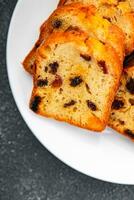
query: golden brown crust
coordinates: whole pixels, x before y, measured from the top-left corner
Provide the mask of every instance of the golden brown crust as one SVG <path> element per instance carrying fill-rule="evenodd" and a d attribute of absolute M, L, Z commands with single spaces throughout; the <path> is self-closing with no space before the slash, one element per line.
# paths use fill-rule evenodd
<path fill-rule="evenodd" d="M 119 83 L 119 79 L 121 74 L 121 69 L 120 62 L 117 55 L 113 49 L 109 45 L 105 44 L 105 45 L 98 41 L 97 39 L 89 37 L 88 34 L 80 30 L 78 31 L 70 31 L 53 33 L 47 40 L 38 50 L 36 71 L 34 76 L 35 84 L 32 95 L 30 104 L 30 108 L 36 96 L 40 98 L 39 107 L 35 109 L 37 114 L 53 118 L 61 121 L 65 121 L 74 125 L 91 130 L 100 131 L 104 130 L 106 126 L 108 121 L 112 103 Z M 67 118 L 67 115 L 64 116 L 56 112 L 52 112 L 51 108 L 48 108 L 52 106 L 52 102 L 47 106 L 47 112 L 45 109 L 45 105 L 46 97 L 44 97 L 44 92 L 49 98 L 50 102 L 53 96 L 56 91 L 50 87 L 49 85 L 47 89 L 38 87 L 37 86 L 38 77 L 44 77 L 45 75 L 42 66 L 44 67 L 44 62 L 47 63 L 50 58 L 50 52 L 54 52 L 56 47 L 62 46 L 62 44 L 67 44 L 72 44 L 77 50 L 81 52 L 86 50 L 86 53 L 90 55 L 93 60 L 102 61 L 108 66 L 107 70 L 108 75 L 104 75 L 105 79 L 108 76 L 110 79 L 110 86 L 108 86 L 108 90 L 105 97 L 107 97 L 103 100 L 104 106 L 100 112 L 98 109 L 99 114 L 93 114 L 93 112 L 89 111 L 87 107 L 85 108 L 87 109 L 84 113 L 80 121 L 76 120 L 78 118 L 73 118 L 73 114 Z M 79 68 L 77 69 L 77 73 L 84 74 L 82 70 L 86 70 L 85 67 L 83 69 Z M 62 113 L 67 112 L 63 107 Z M 68 92 L 66 93 L 69 94 L 68 98 L 72 94 Z M 100 97 L 95 97 L 98 98 L 100 102 Z M 64 76 L 60 74 L 61 77 Z M 103 95 L 104 91 L 103 92 L 101 95 Z M 72 91 L 72 89 L 69 90 Z M 72 72 L 73 73 L 76 71 Z"/>
<path fill-rule="evenodd" d="M 48 37 L 48 36 L 50 33 L 48 29 L 46 28 L 45 27 L 46 21 L 43 25 L 44 29 L 45 29 L 45 33 L 40 31 L 40 33 L 39 37 L 37 41 L 32 49 L 25 58 L 22 64 L 25 70 L 31 74 L 33 74 L 34 68 L 34 64 L 36 55 L 36 51 L 42 43 L 44 41 L 44 37 Z M 41 28 L 40 29 L 41 31 Z"/>
<path fill-rule="evenodd" d="M 34 68 L 35 54 L 36 50 L 35 45 L 25 58 L 23 62 L 22 63 L 23 66 L 26 71 L 32 75 L 33 73 Z"/>
<path fill-rule="evenodd" d="M 59 116 L 53 116 L 52 114 L 48 114 L 42 111 L 41 105 L 36 113 L 37 114 L 48 118 L 52 118 L 58 121 L 65 122 L 75 126 L 89 130 L 100 132 L 104 130 L 106 126 L 103 122 L 99 121 L 101 120 L 99 119 L 93 115 L 90 115 L 89 119 L 90 123 L 90 125 L 88 124 L 84 126 L 85 125 L 82 125 L 75 121 L 66 119 L 64 117 L 64 119 Z M 39 95 L 36 90 L 36 88 L 35 90 L 34 88 L 32 93 L 30 102 L 29 107 L 31 107 L 31 103 L 34 98 L 34 97 Z"/>
<path fill-rule="evenodd" d="M 97 9 L 93 6 L 85 6 L 81 3 L 74 3 L 76 4 L 71 4 L 61 7 L 60 7 L 55 11 L 52 14 L 49 18 L 41 27 L 41 31 L 39 40 L 37 44 L 39 45 L 40 44 L 47 39 L 48 36 L 54 31 L 66 30 L 69 27 L 75 27 L 75 26 L 89 33 L 89 35 L 93 35 L 93 36 L 98 38 L 101 41 L 107 44 L 108 44 L 114 48 L 119 56 L 121 63 L 120 62 L 121 66 L 124 58 L 124 50 L 125 46 L 124 41 L 124 35 L 120 28 L 119 28 L 115 25 L 113 25 L 108 21 L 106 19 L 102 19 L 97 13 Z M 26 70 L 32 72 L 30 65 L 29 67 L 30 60 L 35 60 L 35 55 L 36 47 L 35 47 L 26 58 L 23 64 Z M 58 26 L 58 23 L 62 23 L 61 27 L 59 27 L 55 29 L 52 25 L 55 20 L 61 20 L 56 22 Z M 70 21 L 68 24 L 68 19 L 70 19 Z"/>

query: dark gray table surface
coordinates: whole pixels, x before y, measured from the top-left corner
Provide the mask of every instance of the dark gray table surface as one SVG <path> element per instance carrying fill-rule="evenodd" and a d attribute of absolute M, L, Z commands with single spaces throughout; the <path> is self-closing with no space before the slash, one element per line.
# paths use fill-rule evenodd
<path fill-rule="evenodd" d="M 120 185 L 103 182 L 81 174 L 70 168 L 57 159 L 44 148 L 37 140 L 28 128 L 19 113 L 12 96 L 8 81 L 6 67 L 6 41 L 9 24 L 14 7 L 17 1 L 15 0 L 0 0 L 0 200 L 134 200 L 134 186 Z"/>

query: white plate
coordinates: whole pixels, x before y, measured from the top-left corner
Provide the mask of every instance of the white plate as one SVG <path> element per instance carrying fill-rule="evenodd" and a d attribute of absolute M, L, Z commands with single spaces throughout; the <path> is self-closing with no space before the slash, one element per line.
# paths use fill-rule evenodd
<path fill-rule="evenodd" d="M 116 133 L 112 130 L 107 128 L 104 132 L 104 134 L 99 134 L 91 132 L 63 123 L 37 116 L 29 110 L 28 105 L 32 87 L 32 77 L 23 70 L 21 63 L 28 51 L 30 50 L 38 36 L 38 29 L 44 20 L 48 17 L 52 10 L 56 7 L 58 0 L 20 0 L 17 5 L 13 15 L 8 36 L 7 49 L 7 66 L 10 83 L 15 100 L 21 114 L 31 130 L 43 145 L 58 158 L 73 168 L 87 175 L 103 180 L 116 183 L 134 184 L 134 144 L 128 139 Z"/>

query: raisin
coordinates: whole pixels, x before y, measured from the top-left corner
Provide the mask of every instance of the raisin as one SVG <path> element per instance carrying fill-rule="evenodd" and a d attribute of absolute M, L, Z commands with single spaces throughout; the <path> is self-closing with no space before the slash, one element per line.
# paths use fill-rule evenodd
<path fill-rule="evenodd" d="M 61 93 L 62 95 L 63 90 L 61 87 L 59 90 L 60 95 Z"/>
<path fill-rule="evenodd" d="M 96 105 L 92 102 L 89 100 L 87 100 L 87 105 L 92 111 L 96 111 L 97 109 Z"/>
<path fill-rule="evenodd" d="M 30 65 L 31 71 L 34 67 L 33 64 Z"/>
<path fill-rule="evenodd" d="M 37 49 L 40 45 L 40 42 L 39 42 L 35 44 L 35 48 Z"/>
<path fill-rule="evenodd" d="M 69 102 L 64 104 L 64 108 L 66 108 L 72 106 L 76 104 L 76 101 L 72 100 Z"/>
<path fill-rule="evenodd" d="M 36 71 L 36 67 L 37 67 L 35 62 L 33 62 L 30 67 L 32 71 L 33 70 Z"/>
<path fill-rule="evenodd" d="M 76 77 L 70 79 L 70 83 L 71 81 L 70 85 L 73 87 L 75 87 L 81 84 L 83 81 L 80 76 L 76 76 Z"/>
<path fill-rule="evenodd" d="M 32 111 L 37 112 L 38 111 L 38 107 L 41 101 L 41 97 L 39 96 L 35 96 L 30 105 L 30 107 Z"/>
<path fill-rule="evenodd" d="M 104 46 L 105 44 L 106 43 L 100 40 L 98 41 L 101 42 Z"/>
<path fill-rule="evenodd" d="M 87 83 L 85 84 L 87 92 L 91 94 L 91 92 L 88 84 Z"/>
<path fill-rule="evenodd" d="M 61 86 L 63 81 L 62 82 L 62 78 L 58 75 L 56 75 L 55 79 L 52 83 L 52 85 L 55 89 L 56 88 Z"/>
<path fill-rule="evenodd" d="M 87 61 L 91 61 L 91 56 L 86 54 L 80 54 L 80 55 L 83 59 Z"/>
<path fill-rule="evenodd" d="M 98 64 L 99 66 L 102 70 L 104 74 L 107 74 L 108 73 L 105 61 L 101 60 L 97 62 L 99 63 Z"/>
<path fill-rule="evenodd" d="M 49 72 L 53 74 L 56 74 L 57 70 L 59 66 L 58 62 L 54 62 L 49 64 L 50 70 Z"/>
<path fill-rule="evenodd" d="M 45 67 L 44 71 L 47 73 L 48 71 L 48 67 Z"/>
<path fill-rule="evenodd" d="M 58 29 L 59 28 L 62 26 L 62 21 L 58 19 L 56 19 L 52 24 L 54 28 Z"/>
<path fill-rule="evenodd" d="M 127 83 L 126 82 L 126 87 L 130 94 L 134 94 L 134 79 L 132 78 L 131 77 Z"/>
<path fill-rule="evenodd" d="M 124 60 L 123 66 L 126 68 L 129 66 L 131 66 L 131 61 L 133 64 L 134 54 L 134 50 L 130 55 L 126 56 Z"/>
<path fill-rule="evenodd" d="M 76 26 L 69 26 L 66 30 L 66 32 L 73 31 L 75 31 L 80 32 L 80 28 Z"/>
<path fill-rule="evenodd" d="M 130 104 L 133 106 L 134 104 L 134 99 L 129 99 Z"/>
<path fill-rule="evenodd" d="M 103 19 L 105 19 L 109 21 L 111 24 L 111 18 L 106 16 L 103 16 Z"/>
<path fill-rule="evenodd" d="M 47 78 L 45 79 L 41 79 L 37 81 L 37 86 L 41 87 L 46 86 L 48 85 L 48 81 Z"/>
<path fill-rule="evenodd" d="M 124 102 L 121 100 L 115 99 L 112 105 L 112 109 L 118 110 L 122 108 L 124 106 Z"/>
<path fill-rule="evenodd" d="M 121 125 L 125 125 L 125 122 L 121 120 L 119 120 L 119 122 Z"/>
<path fill-rule="evenodd" d="M 127 130 L 124 130 L 125 135 L 129 136 L 131 139 L 134 139 L 134 132 L 129 129 L 125 129 Z"/>

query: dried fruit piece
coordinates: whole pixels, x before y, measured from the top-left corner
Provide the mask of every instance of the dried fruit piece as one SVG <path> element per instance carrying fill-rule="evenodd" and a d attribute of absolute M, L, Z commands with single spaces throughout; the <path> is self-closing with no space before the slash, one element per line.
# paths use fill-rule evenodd
<path fill-rule="evenodd" d="M 42 43 L 38 42 L 35 44 L 35 48 L 37 49 L 40 45 Z"/>
<path fill-rule="evenodd" d="M 31 70 L 37 71 L 36 70 L 36 63 L 34 61 L 30 66 Z"/>
<path fill-rule="evenodd" d="M 91 61 L 91 56 L 86 54 L 80 54 L 80 55 L 83 59 L 87 61 Z"/>
<path fill-rule="evenodd" d="M 132 78 L 131 77 L 127 83 L 126 82 L 126 87 L 130 94 L 134 94 L 134 79 Z"/>
<path fill-rule="evenodd" d="M 103 19 L 105 19 L 109 21 L 111 24 L 111 18 L 107 16 L 103 16 Z"/>
<path fill-rule="evenodd" d="M 70 83 L 71 81 L 70 85 L 73 87 L 75 87 L 79 85 L 83 82 L 82 78 L 80 76 L 76 76 L 76 77 L 70 79 Z"/>
<path fill-rule="evenodd" d="M 94 103 L 89 100 L 87 100 L 87 105 L 92 111 L 96 111 L 97 109 L 97 107 Z"/>
<path fill-rule="evenodd" d="M 32 111 L 37 112 L 38 110 L 39 105 L 41 101 L 41 97 L 39 96 L 35 96 L 33 100 L 31 102 L 30 107 Z"/>
<path fill-rule="evenodd" d="M 58 62 L 54 62 L 49 64 L 50 70 L 49 72 L 53 74 L 56 74 L 57 72 L 57 70 L 59 66 Z"/>
<path fill-rule="evenodd" d="M 101 60 L 97 62 L 99 66 L 102 70 L 104 74 L 107 74 L 108 73 L 105 61 Z"/>
<path fill-rule="evenodd" d="M 125 122 L 123 120 L 119 120 L 119 122 L 121 125 L 125 125 Z"/>
<path fill-rule="evenodd" d="M 64 108 L 66 108 L 72 106 L 76 104 L 76 101 L 72 100 L 69 102 L 64 104 Z"/>
<path fill-rule="evenodd" d="M 125 57 L 123 65 L 125 69 L 126 68 L 129 66 L 134 65 L 130 63 L 132 62 L 133 64 L 134 54 L 134 50 L 131 54 Z"/>
<path fill-rule="evenodd" d="M 62 95 L 63 90 L 61 87 L 59 90 L 60 95 L 61 93 Z"/>
<path fill-rule="evenodd" d="M 124 102 L 121 100 L 115 99 L 112 105 L 112 109 L 118 110 L 122 108 L 124 106 Z"/>
<path fill-rule="evenodd" d="M 57 29 L 61 27 L 62 25 L 62 21 L 58 19 L 56 19 L 56 20 L 52 22 L 52 26 Z"/>
<path fill-rule="evenodd" d="M 81 32 L 80 28 L 76 26 L 69 26 L 66 30 L 65 32 L 74 31 L 76 31 Z"/>
<path fill-rule="evenodd" d="M 37 86 L 41 87 L 46 86 L 48 85 L 48 81 L 47 78 L 45 79 L 41 79 L 37 81 Z"/>
<path fill-rule="evenodd" d="M 57 76 L 56 74 L 55 79 L 52 83 L 52 87 L 57 88 L 61 86 L 63 81 L 62 82 L 62 78 L 58 75 Z"/>
<path fill-rule="evenodd" d="M 48 67 L 46 66 L 44 70 L 47 74 L 48 71 Z"/>
<path fill-rule="evenodd" d="M 132 139 L 134 139 L 134 132 L 129 129 L 127 129 L 123 132 Z"/>
<path fill-rule="evenodd" d="M 134 99 L 129 99 L 130 104 L 133 106 L 134 104 Z"/>
<path fill-rule="evenodd" d="M 85 84 L 87 92 L 90 94 L 91 94 L 91 92 L 88 84 L 87 83 Z"/>

